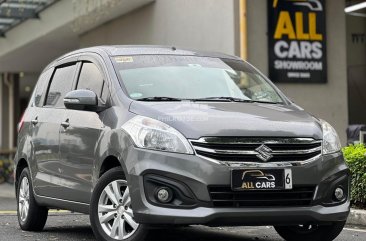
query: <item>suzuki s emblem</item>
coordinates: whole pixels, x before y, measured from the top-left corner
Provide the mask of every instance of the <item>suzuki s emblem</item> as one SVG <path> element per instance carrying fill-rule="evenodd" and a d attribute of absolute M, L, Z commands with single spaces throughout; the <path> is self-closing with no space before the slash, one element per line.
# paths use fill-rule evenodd
<path fill-rule="evenodd" d="M 272 152 L 272 150 L 268 147 L 266 145 L 262 144 L 262 145 L 255 149 L 255 150 L 258 154 L 256 156 L 263 161 L 266 162 L 273 157 Z"/>

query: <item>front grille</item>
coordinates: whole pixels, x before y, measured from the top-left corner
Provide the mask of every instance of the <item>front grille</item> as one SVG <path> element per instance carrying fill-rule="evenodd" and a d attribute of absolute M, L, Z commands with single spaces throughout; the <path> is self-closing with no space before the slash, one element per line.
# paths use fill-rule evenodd
<path fill-rule="evenodd" d="M 189 140 L 194 148 L 197 155 L 220 161 L 235 162 L 303 162 L 311 160 L 321 154 L 321 140 L 315 140 L 311 138 L 240 138 L 218 137 L 208 137 L 197 140 Z"/>
<path fill-rule="evenodd" d="M 310 206 L 314 195 L 315 186 L 296 186 L 291 190 L 270 190 L 248 191 L 233 191 L 230 186 L 209 186 L 209 191 L 214 208 L 215 207 L 267 207 L 271 207 L 275 206 L 280 207 Z"/>

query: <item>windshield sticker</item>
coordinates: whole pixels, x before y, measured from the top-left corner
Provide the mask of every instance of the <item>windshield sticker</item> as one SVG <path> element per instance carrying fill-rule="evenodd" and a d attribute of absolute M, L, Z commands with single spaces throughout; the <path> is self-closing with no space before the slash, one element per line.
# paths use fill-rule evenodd
<path fill-rule="evenodd" d="M 130 96 L 132 98 L 139 98 L 143 96 L 143 94 L 141 93 L 136 92 L 138 93 L 131 93 Z"/>
<path fill-rule="evenodd" d="M 133 57 L 127 56 L 117 56 L 119 57 L 115 57 L 115 61 L 118 63 L 129 63 L 133 62 Z"/>

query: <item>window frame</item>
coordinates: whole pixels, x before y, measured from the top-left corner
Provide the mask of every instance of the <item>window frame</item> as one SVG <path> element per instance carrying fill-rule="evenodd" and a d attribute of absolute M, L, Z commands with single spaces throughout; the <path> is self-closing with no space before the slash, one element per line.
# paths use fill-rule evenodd
<path fill-rule="evenodd" d="M 49 105 L 45 104 L 47 103 L 47 99 L 50 89 L 51 86 L 54 79 L 55 74 L 57 70 L 58 69 L 66 67 L 75 65 L 75 70 L 72 78 L 72 82 L 70 91 L 73 90 L 75 84 L 76 78 L 76 72 L 77 74 L 80 68 L 80 64 L 77 61 L 73 60 L 75 61 L 65 62 L 67 63 L 62 63 L 58 65 L 53 68 L 53 72 L 51 76 L 47 86 L 47 90 L 45 95 L 43 99 L 43 102 L 42 107 L 45 108 L 62 109 L 66 109 L 66 106 L 60 107 Z"/>

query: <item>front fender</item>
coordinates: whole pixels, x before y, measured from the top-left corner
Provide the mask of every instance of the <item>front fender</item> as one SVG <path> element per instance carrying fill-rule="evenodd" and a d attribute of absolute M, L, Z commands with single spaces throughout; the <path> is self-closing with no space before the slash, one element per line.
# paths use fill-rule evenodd
<path fill-rule="evenodd" d="M 128 153 L 128 148 L 133 144 L 129 136 L 124 131 L 120 130 L 109 130 L 104 133 L 98 144 L 96 154 L 97 157 L 94 163 L 92 183 L 93 189 L 97 183 L 99 178 L 99 174 L 102 166 L 104 162 L 107 158 L 111 156 L 116 157 L 119 161 L 128 181 L 129 181 L 129 174 L 132 167 L 126 162 Z"/>

